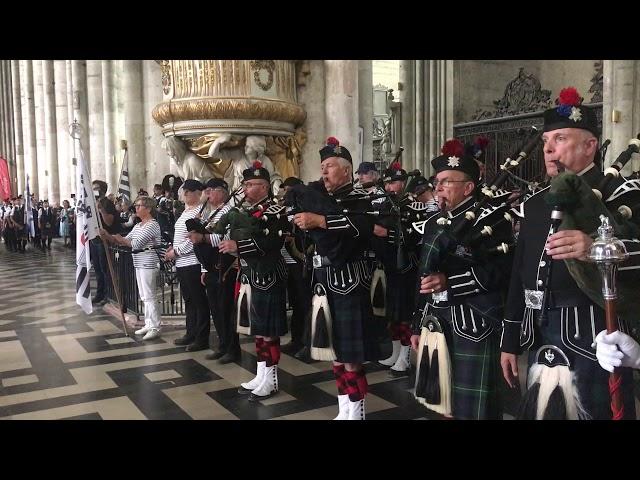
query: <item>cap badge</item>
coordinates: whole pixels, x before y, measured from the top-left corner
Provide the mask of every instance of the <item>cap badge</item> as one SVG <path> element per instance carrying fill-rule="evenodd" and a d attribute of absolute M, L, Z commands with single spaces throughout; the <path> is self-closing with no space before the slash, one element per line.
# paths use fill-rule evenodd
<path fill-rule="evenodd" d="M 582 118 L 582 114 L 580 109 L 576 107 L 572 107 L 571 112 L 571 113 L 568 118 L 576 122 L 580 121 Z"/>
<path fill-rule="evenodd" d="M 460 163 L 459 162 L 459 157 L 453 156 L 449 157 L 448 156 L 448 161 L 447 165 L 451 167 L 459 167 Z"/>

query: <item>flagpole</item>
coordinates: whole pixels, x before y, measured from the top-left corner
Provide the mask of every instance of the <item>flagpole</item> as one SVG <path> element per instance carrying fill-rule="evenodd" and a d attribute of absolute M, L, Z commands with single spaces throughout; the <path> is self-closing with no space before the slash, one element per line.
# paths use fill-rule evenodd
<path fill-rule="evenodd" d="M 104 248 L 111 279 L 113 288 L 116 295 L 116 298 L 119 308 L 118 308 L 122 323 L 125 336 L 129 337 L 129 331 L 128 333 L 126 322 L 123 311 L 123 305 L 119 288 L 118 282 L 114 273 L 111 257 L 109 253 L 109 247 L 104 237 L 100 236 Z M 80 139 L 79 125 L 76 120 L 72 125 L 72 135 L 73 139 L 78 141 L 81 156 L 83 155 L 82 150 L 82 145 Z M 101 220 L 101 216 L 98 209 L 95 217 L 99 229 L 103 228 Z M 75 156 L 75 142 L 74 140 L 74 158 Z M 76 138 L 75 134 L 79 135 Z M 83 159 L 84 164 L 84 156 Z"/>
<path fill-rule="evenodd" d="M 116 186 L 116 199 L 118 198 L 119 190 L 120 183 L 122 178 L 122 174 L 124 163 L 126 159 L 127 152 L 127 148 L 126 141 L 121 141 L 121 149 L 124 149 L 125 153 L 124 153 L 120 168 L 120 170 L 118 180 Z M 124 142 L 124 148 L 122 144 L 122 143 Z"/>

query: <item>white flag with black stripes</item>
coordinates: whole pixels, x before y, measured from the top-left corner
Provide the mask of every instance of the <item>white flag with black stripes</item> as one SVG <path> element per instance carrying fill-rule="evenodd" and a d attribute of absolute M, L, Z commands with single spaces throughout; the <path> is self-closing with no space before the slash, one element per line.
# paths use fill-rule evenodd
<path fill-rule="evenodd" d="M 127 202 L 131 202 L 131 195 L 129 179 L 128 166 L 128 150 L 125 150 L 119 182 L 118 187 L 118 196 L 124 198 Z"/>
<path fill-rule="evenodd" d="M 76 173 L 77 198 L 76 211 L 76 234 L 77 238 L 76 249 L 76 261 L 77 265 L 76 278 L 76 301 L 87 315 L 92 313 L 92 308 L 90 286 L 90 276 L 89 272 L 91 267 L 89 241 L 99 235 L 98 223 L 96 217 L 98 213 L 96 202 L 91 189 L 91 181 L 80 144 Z"/>

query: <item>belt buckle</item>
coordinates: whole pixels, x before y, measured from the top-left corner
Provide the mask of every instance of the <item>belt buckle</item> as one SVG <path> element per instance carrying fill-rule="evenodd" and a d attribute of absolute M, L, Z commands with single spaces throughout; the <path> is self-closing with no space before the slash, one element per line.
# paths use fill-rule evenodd
<path fill-rule="evenodd" d="M 543 291 L 535 290 L 529 290 L 525 289 L 525 303 L 526 307 L 537 310 L 541 310 L 542 308 L 544 293 Z"/>
<path fill-rule="evenodd" d="M 320 255 L 316 254 L 312 257 L 313 268 L 318 268 L 322 267 L 322 259 Z"/>
<path fill-rule="evenodd" d="M 241 258 L 240 261 L 240 265 L 243 267 L 248 267 L 248 263 L 246 262 L 247 261 Z"/>

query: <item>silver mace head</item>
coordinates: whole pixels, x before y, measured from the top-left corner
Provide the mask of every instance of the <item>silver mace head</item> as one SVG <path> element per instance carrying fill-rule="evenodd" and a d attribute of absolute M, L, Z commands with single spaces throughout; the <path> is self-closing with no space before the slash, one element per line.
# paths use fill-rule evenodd
<path fill-rule="evenodd" d="M 626 260 L 629 256 L 623 243 L 614 236 L 614 230 L 609 221 L 609 218 L 604 215 L 600 215 L 601 225 L 598 229 L 598 236 L 591 246 L 587 259 L 596 263 L 603 279 L 602 289 L 605 300 L 617 298 L 615 279 L 618 264 Z"/>

